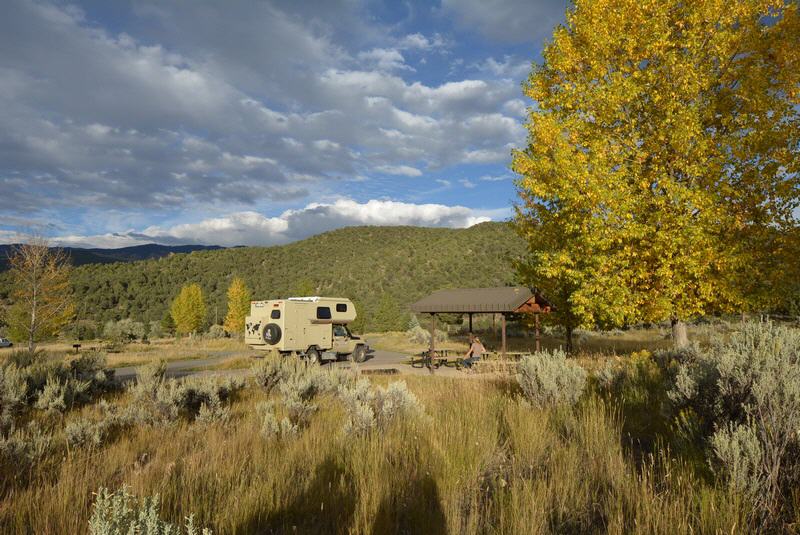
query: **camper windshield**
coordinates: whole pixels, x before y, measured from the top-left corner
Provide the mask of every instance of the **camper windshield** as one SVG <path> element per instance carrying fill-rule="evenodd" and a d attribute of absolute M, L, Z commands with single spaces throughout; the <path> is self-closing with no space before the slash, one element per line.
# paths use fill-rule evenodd
<path fill-rule="evenodd" d="M 333 333 L 335 337 L 349 337 L 350 333 L 345 325 L 338 324 L 333 326 Z"/>

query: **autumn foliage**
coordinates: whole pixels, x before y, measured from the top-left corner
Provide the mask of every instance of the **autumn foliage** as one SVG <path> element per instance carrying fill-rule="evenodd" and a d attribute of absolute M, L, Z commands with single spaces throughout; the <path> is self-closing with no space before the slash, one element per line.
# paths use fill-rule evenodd
<path fill-rule="evenodd" d="M 800 140 L 800 21 L 797 4 L 777 1 L 577 0 L 524 86 L 524 93 L 535 101 L 527 125 L 530 140 L 526 149 L 514 153 L 513 168 L 519 175 L 516 228 L 529 242 L 529 257 L 517 267 L 524 278 L 543 289 L 558 307 L 557 313 L 568 326 L 611 326 L 668 319 L 680 321 L 710 313 L 741 311 L 766 305 L 780 293 L 787 269 L 763 269 L 781 258 L 788 258 L 797 223 L 793 213 L 798 205 L 798 144 Z"/>
<path fill-rule="evenodd" d="M 177 334 L 191 334 L 197 332 L 204 326 L 206 319 L 207 309 L 202 290 L 198 284 L 194 283 L 183 286 L 179 294 L 172 303 L 170 310 L 171 315 L 174 321 Z"/>
<path fill-rule="evenodd" d="M 12 304 L 3 314 L 13 340 L 27 340 L 29 349 L 33 350 L 36 343 L 56 335 L 73 317 L 75 312 L 70 281 L 70 265 L 68 256 L 60 249 L 50 249 L 46 240 L 35 238 L 15 248 L 9 258 Z"/>
<path fill-rule="evenodd" d="M 228 333 L 240 335 L 244 332 L 244 324 L 245 318 L 249 312 L 250 306 L 251 294 L 243 279 L 235 276 L 227 291 L 228 309 L 224 322 L 225 329 Z"/>

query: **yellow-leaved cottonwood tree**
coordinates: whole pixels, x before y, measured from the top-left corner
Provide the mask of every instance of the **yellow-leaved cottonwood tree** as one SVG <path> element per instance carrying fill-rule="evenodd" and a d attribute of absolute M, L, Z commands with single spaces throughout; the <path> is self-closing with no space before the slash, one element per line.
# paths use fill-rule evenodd
<path fill-rule="evenodd" d="M 24 244 L 14 247 L 9 257 L 9 271 L 11 283 L 11 303 L 4 315 L 12 339 L 27 341 L 29 350 L 33 351 L 37 342 L 55 336 L 74 316 L 74 306 L 70 281 L 70 273 L 71 267 L 68 255 L 61 249 L 51 249 L 46 239 L 35 237 Z"/>
<path fill-rule="evenodd" d="M 195 333 L 202 328 L 205 323 L 207 314 L 207 309 L 203 293 L 201 288 L 196 282 L 182 287 L 180 292 L 171 305 L 170 312 L 175 324 L 176 333 L 181 334 L 190 334 Z"/>
<path fill-rule="evenodd" d="M 225 330 L 229 333 L 239 335 L 243 335 L 245 318 L 249 312 L 250 308 L 251 293 L 242 278 L 238 277 L 234 277 L 227 291 L 227 313 L 224 322 Z"/>
<path fill-rule="evenodd" d="M 530 109 L 528 147 L 514 153 L 513 170 L 519 174 L 515 227 L 529 241 L 529 256 L 517 265 L 521 275 L 552 298 L 568 330 L 580 326 L 617 326 L 634 322 L 672 320 L 676 346 L 687 344 L 684 321 L 703 314 L 743 310 L 764 304 L 780 283 L 781 272 L 756 272 L 769 256 L 778 254 L 797 229 L 798 183 L 800 131 L 800 21 L 797 3 L 780 1 L 575 0 L 563 26 L 558 27 L 524 86 L 524 93 L 537 103 Z"/>

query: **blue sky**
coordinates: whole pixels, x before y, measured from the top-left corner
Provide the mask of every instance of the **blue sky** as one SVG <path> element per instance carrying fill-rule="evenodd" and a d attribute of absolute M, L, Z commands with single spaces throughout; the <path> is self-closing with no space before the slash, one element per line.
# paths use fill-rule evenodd
<path fill-rule="evenodd" d="M 520 84 L 567 8 L 564 1 L 443 0 L 435 3 L 343 0 L 242 2 L 91 1 L 82 3 L 8 0 L 0 18 L 0 180 L 4 198 L 0 214 L 0 242 L 16 242 L 29 233 L 43 234 L 62 245 L 116 247 L 150 242 L 263 245 L 285 243 L 340 226 L 366 224 L 464 227 L 488 219 L 507 219 L 515 193 L 509 166 L 511 148 L 525 144 L 525 109 L 532 104 L 521 95 Z"/>

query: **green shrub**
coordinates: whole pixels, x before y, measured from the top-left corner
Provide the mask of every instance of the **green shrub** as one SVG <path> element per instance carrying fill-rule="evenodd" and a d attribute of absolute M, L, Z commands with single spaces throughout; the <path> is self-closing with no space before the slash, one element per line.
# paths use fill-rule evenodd
<path fill-rule="evenodd" d="M 262 402 L 257 406 L 257 410 L 261 418 L 262 423 L 260 432 L 263 437 L 269 440 L 286 440 L 294 437 L 298 434 L 299 430 L 298 426 L 291 421 L 287 416 L 279 421 L 276 416 L 274 410 L 274 404 L 270 402 Z"/>
<path fill-rule="evenodd" d="M 256 384 L 264 388 L 268 394 L 283 380 L 294 370 L 290 370 L 288 360 L 276 352 L 272 352 L 267 354 L 264 358 L 256 361 L 251 368 Z"/>
<path fill-rule="evenodd" d="M 245 386 L 244 379 L 214 376 L 205 377 L 197 376 L 177 379 L 165 379 L 166 364 L 162 361 L 149 364 L 139 369 L 136 383 L 129 388 L 135 402 L 132 410 L 137 412 L 135 418 L 143 423 L 158 424 L 168 423 L 182 417 L 193 420 L 200 416 L 201 422 L 226 421 L 230 417 L 226 405 L 234 393 Z"/>
<path fill-rule="evenodd" d="M 0 366 L 0 437 L 13 425 L 15 419 L 24 405 L 27 392 L 27 383 L 24 376 L 14 363 L 4 368 Z"/>
<path fill-rule="evenodd" d="M 91 320 L 77 320 L 68 326 L 63 330 L 63 334 L 70 339 L 82 341 L 85 340 L 91 340 L 96 338 L 98 334 L 97 324 Z"/>
<path fill-rule="evenodd" d="M 367 379 L 362 379 L 354 384 L 340 386 L 338 390 L 340 399 L 347 412 L 347 418 L 344 429 L 347 434 L 364 435 L 375 429 L 384 430 L 395 420 L 401 417 L 413 417 L 422 414 L 423 410 L 416 397 L 408 389 L 404 381 L 390 383 L 386 388 L 378 387 L 374 388 Z"/>
<path fill-rule="evenodd" d="M 67 364 L 62 357 L 58 357 L 39 351 L 20 350 L 12 353 L 2 365 L 6 375 L 11 374 L 19 389 L 24 381 L 24 405 L 47 410 L 64 411 L 86 403 L 103 393 L 111 391 L 117 387 L 113 379 L 113 371 L 105 368 L 105 357 L 102 353 L 92 352 L 85 353 Z M 5 411 L 0 410 L 0 419 Z"/>
<path fill-rule="evenodd" d="M 85 398 L 90 387 L 89 382 L 68 378 L 63 380 L 54 375 L 50 375 L 34 406 L 39 409 L 47 411 L 60 412 L 64 412 L 71 409 L 78 403 Z"/>
<path fill-rule="evenodd" d="M 149 339 L 155 339 L 162 338 L 168 334 L 160 321 L 149 321 L 147 335 Z"/>
<path fill-rule="evenodd" d="M 183 532 L 187 535 L 211 535 L 211 530 L 207 529 L 198 530 L 191 515 L 187 518 L 184 529 L 159 519 L 159 495 L 144 498 L 140 500 L 130 493 L 125 486 L 113 493 L 104 487 L 98 491 L 93 507 L 92 515 L 89 521 L 89 534 L 94 535 L 126 535 L 130 534 L 153 535 L 179 535 Z"/>
<path fill-rule="evenodd" d="M 406 332 L 409 340 L 413 343 L 428 345 L 430 344 L 430 331 L 418 325 Z M 436 329 L 435 332 L 435 343 L 442 343 L 448 341 L 448 336 L 447 332 Z"/>
<path fill-rule="evenodd" d="M 222 325 L 214 324 L 216 325 L 211 325 L 205 337 L 209 339 L 221 339 L 227 336 L 225 329 Z"/>
<path fill-rule="evenodd" d="M 96 405 L 101 415 L 99 420 L 82 419 L 70 422 L 65 427 L 65 436 L 68 444 L 72 447 L 77 447 L 87 445 L 98 447 L 111 440 L 121 432 L 137 423 L 135 418 L 136 412 L 129 409 L 122 409 L 116 405 L 101 401 Z"/>
<path fill-rule="evenodd" d="M 752 426 L 730 423 L 715 432 L 711 439 L 711 445 L 715 458 L 714 466 L 721 477 L 729 486 L 733 490 L 740 493 L 750 499 L 753 503 L 758 503 L 764 495 L 765 477 L 762 468 L 765 462 L 763 450 L 756 431 Z"/>
<path fill-rule="evenodd" d="M 106 322 L 103 331 L 103 337 L 114 342 L 128 342 L 136 340 L 142 340 L 145 336 L 145 328 L 143 323 L 127 318 L 116 322 L 112 321 Z"/>
<path fill-rule="evenodd" d="M 749 478 L 761 484 L 748 487 L 755 505 L 760 505 L 756 513 L 767 522 L 775 522 L 789 513 L 786 509 L 800 477 L 800 437 L 800 331 L 770 323 L 748 323 L 742 325 L 741 331 L 728 336 L 715 338 L 707 351 L 694 351 L 680 367 L 669 395 L 678 410 L 689 410 L 697 416 L 699 436 L 707 440 L 716 470 L 726 475 L 734 488 L 743 489 L 742 478 Z"/>
<path fill-rule="evenodd" d="M 526 357 L 521 361 L 517 378 L 523 394 L 528 402 L 538 407 L 543 407 L 553 405 L 574 405 L 582 395 L 586 383 L 587 373 L 580 365 L 567 359 L 566 355 L 562 349 L 551 351 L 542 351 Z"/>
<path fill-rule="evenodd" d="M 52 453 L 54 446 L 51 435 L 44 430 L 35 422 L 30 422 L 26 428 L 14 430 L 11 434 L 7 436 L 0 434 L 0 474 L 4 474 L 0 481 L 0 495 L 6 490 L 6 486 L 18 479 L 26 479 L 31 473 L 32 468 L 42 461 L 46 457 Z"/>

